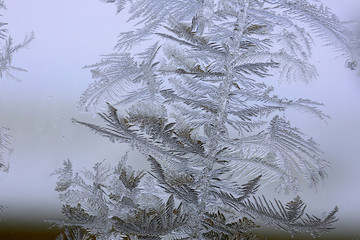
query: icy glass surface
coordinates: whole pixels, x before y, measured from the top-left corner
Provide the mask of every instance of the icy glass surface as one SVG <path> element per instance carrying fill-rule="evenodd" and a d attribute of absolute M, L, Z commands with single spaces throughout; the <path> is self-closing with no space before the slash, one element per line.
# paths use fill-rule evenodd
<path fill-rule="evenodd" d="M 64 1 L 57 3 L 42 0 L 26 1 L 1 1 L 0 38 L 0 190 L 1 222 L 27 222 L 47 220 L 65 229 L 60 239 L 87 239 L 95 236 L 99 239 L 219 239 L 223 236 L 256 239 L 252 232 L 259 225 L 284 230 L 292 234 L 304 232 L 316 236 L 331 230 L 337 233 L 359 231 L 354 227 L 360 213 L 358 182 L 360 118 L 359 49 L 358 26 L 355 22 L 360 5 L 357 1 L 324 1 L 262 0 L 225 1 L 221 0 L 142 0 Z"/>

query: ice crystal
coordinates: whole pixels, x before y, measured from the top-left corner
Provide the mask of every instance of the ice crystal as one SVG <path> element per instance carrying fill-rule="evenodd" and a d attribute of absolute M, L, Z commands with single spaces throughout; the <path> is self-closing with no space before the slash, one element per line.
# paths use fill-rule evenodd
<path fill-rule="evenodd" d="M 12 59 L 14 54 L 21 49 L 26 48 L 30 42 L 35 38 L 33 33 L 25 37 L 24 41 L 14 46 L 13 41 L 11 37 L 7 35 L 7 29 L 3 27 L 8 24 L 0 21 L 0 81 L 4 78 L 15 80 L 20 80 L 11 73 L 14 71 L 27 71 L 23 69 L 12 65 Z M 12 137 L 10 134 L 10 129 L 0 126 L 0 171 L 7 171 L 9 167 L 8 160 L 9 156 L 13 150 L 11 144 L 12 146 Z M 0 1 L 0 9 L 6 9 L 4 1 Z"/>
<path fill-rule="evenodd" d="M 257 239 L 248 231 L 257 226 L 252 221 L 238 216 L 243 214 L 270 226 L 284 230 L 292 234 L 306 232 L 316 236 L 333 229 L 337 206 L 324 219 L 305 214 L 305 203 L 298 197 L 285 205 L 279 201 L 256 196 L 259 185 L 276 182 L 278 191 L 290 193 L 298 192 L 303 186 L 299 183 L 307 182 L 309 186 L 316 187 L 325 177 L 329 165 L 315 141 L 304 134 L 287 120 L 285 110 L 292 109 L 308 113 L 325 121 L 330 118 L 319 109 L 321 104 L 308 99 L 286 99 L 272 94 L 273 88 L 263 81 L 267 78 L 275 77 L 282 81 L 311 81 L 318 76 L 315 66 L 310 63 L 313 43 L 320 41 L 342 52 L 349 68 L 356 69 L 359 58 L 359 43 L 353 35 L 329 9 L 312 1 L 274 0 L 261 1 L 257 0 L 132 0 L 126 1 L 104 0 L 116 4 L 118 12 L 129 10 L 131 21 L 136 21 L 137 29 L 120 34 L 115 53 L 104 57 L 100 63 L 91 66 L 94 78 L 99 80 L 92 84 L 81 97 L 80 108 L 91 113 L 98 113 L 107 125 L 100 126 L 76 120 L 74 122 L 85 126 L 114 142 L 128 143 L 131 147 L 144 155 L 151 166 L 146 179 L 143 172 L 136 173 L 122 163 L 115 171 L 103 162 L 96 165 L 93 172 L 83 172 L 84 177 L 72 174 L 70 162 L 65 162 L 64 169 L 56 171 L 60 176 L 57 189 L 64 204 L 65 221 L 56 223 L 65 226 L 79 226 L 100 239 L 105 239 L 116 234 L 121 239 Z M 141 44 L 149 44 L 148 48 L 140 54 L 125 52 Z"/>
<path fill-rule="evenodd" d="M 0 170 L 3 171 L 7 171 L 9 167 L 8 160 L 8 159 L 10 155 L 13 150 L 11 146 L 12 146 L 12 136 L 10 135 L 10 131 L 8 128 L 0 127 Z"/>

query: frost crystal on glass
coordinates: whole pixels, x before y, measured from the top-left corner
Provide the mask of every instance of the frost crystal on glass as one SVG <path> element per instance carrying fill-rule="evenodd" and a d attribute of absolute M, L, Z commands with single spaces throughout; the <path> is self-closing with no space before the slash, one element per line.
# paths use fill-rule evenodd
<path fill-rule="evenodd" d="M 8 128 L 0 127 L 0 171 L 7 171 L 9 167 L 8 160 L 8 159 L 10 155 L 13 150 L 11 146 L 12 138 L 10 134 L 10 130 Z"/>
<path fill-rule="evenodd" d="M 266 1 L 252 0 L 148 0 L 126 1 L 104 0 L 108 3 L 115 3 L 119 13 L 128 9 L 131 21 L 135 21 L 134 30 L 120 34 L 115 53 L 104 56 L 99 63 L 89 66 L 96 80 L 80 98 L 80 109 L 100 116 L 106 124 L 101 126 L 74 119 L 74 121 L 115 142 L 127 143 L 133 149 L 143 154 L 152 168 L 147 172 L 134 172 L 122 159 L 116 169 L 104 162 L 98 163 L 93 170 L 73 175 L 70 161 L 65 161 L 63 169 L 56 170 L 60 180 L 56 188 L 64 205 L 63 211 L 67 220 L 54 222 L 62 226 L 75 226 L 100 239 L 258 239 L 250 230 L 257 227 L 254 221 L 287 231 L 292 234 L 307 232 L 315 237 L 334 228 L 337 206 L 322 219 L 305 213 L 305 204 L 298 196 L 286 204 L 256 194 L 260 185 L 276 182 L 278 192 L 297 193 L 304 185 L 315 187 L 326 177 L 329 165 L 315 141 L 304 134 L 286 119 L 286 109 L 295 109 L 326 121 L 329 117 L 318 108 L 323 104 L 307 99 L 286 99 L 273 94 L 273 87 L 266 83 L 266 78 L 276 78 L 280 81 L 292 82 L 296 81 L 309 82 L 318 76 L 315 65 L 310 63 L 313 43 L 319 40 L 341 53 L 350 69 L 356 69 L 359 58 L 359 43 L 337 17 L 317 1 L 270 0 Z M 143 52 L 135 46 L 148 46 Z"/>
<path fill-rule="evenodd" d="M 26 48 L 30 42 L 34 39 L 34 34 L 32 33 L 28 36 L 26 36 L 23 42 L 16 45 L 14 45 L 11 36 L 7 36 L 7 29 L 3 27 L 8 24 L 0 21 L 0 81 L 4 78 L 15 80 L 19 80 L 11 73 L 14 71 L 27 71 L 23 69 L 12 65 L 12 59 L 14 54 L 21 49 Z M 12 146 L 12 137 L 10 134 L 10 129 L 0 126 L 0 171 L 7 171 L 9 167 L 8 160 L 9 156 L 13 150 L 11 144 Z M 6 9 L 4 1 L 0 1 L 0 9 Z"/>

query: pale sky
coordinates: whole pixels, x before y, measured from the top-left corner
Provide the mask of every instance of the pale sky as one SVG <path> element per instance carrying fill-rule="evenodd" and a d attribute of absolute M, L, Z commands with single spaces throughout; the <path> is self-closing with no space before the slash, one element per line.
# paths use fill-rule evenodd
<path fill-rule="evenodd" d="M 63 160 L 69 158 L 76 169 L 90 168 L 95 163 L 106 159 L 115 163 L 127 149 L 126 145 L 114 144 L 82 127 L 71 124 L 71 118 L 94 122 L 100 121 L 78 112 L 76 105 L 80 96 L 92 82 L 91 75 L 87 69 L 80 69 L 86 65 L 97 63 L 100 55 L 111 53 L 116 42 L 118 33 L 129 29 L 122 15 L 115 15 L 116 11 L 115 6 L 103 3 L 98 0 L 64 0 L 60 1 L 38 0 L 6 0 L 7 11 L 2 11 L 1 21 L 8 22 L 8 28 L 16 43 L 22 41 L 26 33 L 34 31 L 36 39 L 30 44 L 29 49 L 20 52 L 14 56 L 13 65 L 28 69 L 28 73 L 14 73 L 23 81 L 17 82 L 0 78 L 0 126 L 11 128 L 14 138 L 14 151 L 11 157 L 9 173 L 0 175 L 0 203 L 8 207 L 1 215 L 2 220 L 19 217 L 40 220 L 60 213 L 61 205 L 54 190 L 56 177 L 50 175 L 55 169 L 62 166 Z M 325 104 L 324 111 L 332 117 L 328 124 L 298 113 L 290 116 L 290 121 L 319 142 L 328 159 L 332 162 L 332 168 L 324 185 L 320 185 L 318 190 L 307 190 L 299 194 L 308 204 L 308 212 L 313 214 L 329 211 L 337 204 L 340 208 L 340 223 L 344 228 L 354 222 L 360 222 L 360 189 L 357 185 L 360 179 L 360 78 L 354 71 L 344 68 L 344 59 L 333 59 L 337 55 L 329 49 L 319 46 L 315 49 L 313 62 L 318 66 L 319 79 L 306 85 L 299 83 L 277 85 L 279 96 L 291 98 L 309 98 Z M 360 0 L 323 0 L 342 19 L 347 20 L 357 18 L 360 8 Z M 267 196 L 290 200 L 293 196 L 278 196 L 270 189 Z"/>

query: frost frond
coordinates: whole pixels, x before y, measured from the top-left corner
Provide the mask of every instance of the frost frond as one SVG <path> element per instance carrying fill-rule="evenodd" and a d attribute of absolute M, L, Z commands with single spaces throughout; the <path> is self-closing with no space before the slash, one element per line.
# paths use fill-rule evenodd
<path fill-rule="evenodd" d="M 18 45 L 13 45 L 13 41 L 11 37 L 8 37 L 4 43 L 0 45 L 1 48 L 0 53 L 0 78 L 1 78 L 5 77 L 10 79 L 19 81 L 19 79 L 15 77 L 12 73 L 12 71 L 26 71 L 26 70 L 12 65 L 12 59 L 14 54 L 21 49 L 28 47 L 29 43 L 35 38 L 33 32 L 28 35 L 26 35 L 26 36 L 22 43 L 16 44 Z"/>
<path fill-rule="evenodd" d="M 279 200 L 274 199 L 274 202 L 267 200 L 264 196 L 260 197 L 253 197 L 253 200 L 240 201 L 233 196 L 222 193 L 218 196 L 220 196 L 225 203 L 233 207 L 240 212 L 245 212 L 254 218 L 260 220 L 273 227 L 283 229 L 291 234 L 304 233 L 309 233 L 315 237 L 320 235 L 333 229 L 333 224 L 338 220 L 335 216 L 335 214 L 338 210 L 337 206 L 323 219 L 313 216 L 304 213 L 306 206 L 298 196 L 292 201 L 286 204 L 286 208 Z"/>
<path fill-rule="evenodd" d="M 152 155 L 158 157 L 164 161 L 175 166 L 179 166 L 183 171 L 196 172 L 197 170 L 188 166 L 187 163 L 188 156 L 182 156 L 179 154 L 173 153 L 168 151 L 156 142 L 151 141 L 147 141 L 147 137 L 142 134 L 138 134 L 136 130 L 131 129 L 132 125 L 128 121 L 126 118 L 122 117 L 117 114 L 117 110 L 109 104 L 109 114 L 99 114 L 104 120 L 108 125 L 105 127 L 98 126 L 96 125 L 74 120 L 75 122 L 83 125 L 89 128 L 95 132 L 103 136 L 108 137 L 111 141 L 115 141 L 129 143 L 133 147 L 137 149 L 145 155 Z"/>
<path fill-rule="evenodd" d="M 318 76 L 315 66 L 310 63 L 313 45 L 318 39 L 342 51 L 348 58 L 348 66 L 355 69 L 358 58 L 357 41 L 337 18 L 332 16 L 328 10 L 306 0 L 246 0 L 242 1 L 230 0 L 168 0 L 118 0 L 103 0 L 109 3 L 116 3 L 119 12 L 129 7 L 130 21 L 134 21 L 134 28 L 129 32 L 120 34 L 116 54 L 105 56 L 101 62 L 90 67 L 96 80 L 83 96 L 80 104 L 84 109 L 98 114 L 104 121 L 103 126 L 73 120 L 114 142 L 126 143 L 143 155 L 152 166 L 145 179 L 142 171 L 135 172 L 125 165 L 125 157 L 115 170 L 104 163 L 99 163 L 93 170 L 74 175 L 68 168 L 68 176 L 60 171 L 59 188 L 61 192 L 60 198 L 77 220 L 82 228 L 102 239 L 109 238 L 109 233 L 118 234 L 114 239 L 257 239 L 248 232 L 254 227 L 253 223 L 238 214 L 249 216 L 267 225 L 285 230 L 292 234 L 307 232 L 315 236 L 332 229 L 336 219 L 337 207 L 324 219 L 305 214 L 305 205 L 298 196 L 286 205 L 277 200 L 270 201 L 263 197 L 253 197 L 259 188 L 269 183 L 278 183 L 277 191 L 296 192 L 300 190 L 304 181 L 313 188 L 326 177 L 328 166 L 318 145 L 285 120 L 286 110 L 291 109 L 308 113 L 325 121 L 330 118 L 319 109 L 322 104 L 308 99 L 291 99 L 272 95 L 273 87 L 269 86 L 267 79 L 274 78 L 287 82 L 300 81 L 306 83 L 313 80 Z M 131 55 L 121 51 L 145 44 L 144 39 L 150 46 L 137 54 Z M 67 226 L 75 223 L 66 221 L 61 224 Z M 120 114 L 114 106 L 122 108 Z M 314 38 L 314 33 L 321 38 Z"/>
<path fill-rule="evenodd" d="M 114 104 L 120 101 L 121 92 L 123 93 L 136 83 L 133 82 L 140 76 L 141 72 L 134 60 L 129 54 L 116 54 L 107 56 L 99 63 L 88 67 L 94 68 L 92 71 L 93 78 L 99 80 L 90 85 L 88 89 L 82 94 L 79 105 L 81 109 L 92 112 L 93 114 L 107 110 L 107 102 Z"/>
<path fill-rule="evenodd" d="M 301 132 L 296 128 L 291 127 L 291 125 L 282 118 L 275 116 L 272 120 L 267 130 L 251 137 L 248 137 L 241 140 L 238 147 L 243 148 L 237 154 L 244 157 L 230 162 L 233 169 L 233 173 L 243 177 L 258 175 L 263 174 L 265 179 L 271 182 L 280 180 L 281 184 L 279 185 L 278 190 L 287 192 L 298 191 L 299 187 L 296 178 L 303 178 L 311 187 L 316 187 L 318 183 L 326 177 L 326 171 L 328 167 L 328 163 L 322 158 L 322 153 L 315 142 L 311 139 L 304 139 Z"/>
<path fill-rule="evenodd" d="M 204 233 L 205 239 L 239 239 L 256 240 L 258 239 L 255 234 L 247 233 L 249 231 L 259 227 L 252 221 L 244 217 L 233 222 L 228 221 L 225 216 L 226 215 L 219 211 L 216 213 L 207 213 L 208 218 L 204 222 L 204 227 L 212 231 Z"/>
<path fill-rule="evenodd" d="M 129 234 L 138 236 L 142 239 L 161 239 L 160 236 L 166 235 L 184 226 L 186 222 L 186 216 L 183 212 L 181 208 L 181 204 L 176 208 L 172 194 L 168 199 L 165 205 L 163 203 L 157 210 L 153 209 L 149 210 L 145 210 L 139 209 L 136 213 L 134 217 L 131 221 L 125 221 L 119 218 L 115 217 L 113 218 L 114 222 L 114 226 L 115 230 Z"/>
<path fill-rule="evenodd" d="M 88 89 L 82 94 L 79 104 L 80 109 L 87 111 L 93 114 L 100 113 L 108 109 L 107 104 L 109 103 L 113 105 L 133 103 L 132 102 L 140 100 L 158 100 L 157 94 L 160 90 L 161 83 L 156 76 L 155 70 L 157 67 L 158 63 L 155 58 L 159 48 L 157 44 L 155 44 L 146 51 L 136 56 L 142 61 L 138 63 L 129 53 L 107 55 L 102 61 L 94 65 L 86 66 L 86 68 L 92 68 L 92 74 L 94 79 L 99 79 L 99 80 L 90 85 Z M 140 85 L 147 86 L 133 92 L 134 87 Z"/>
<path fill-rule="evenodd" d="M 100 0 L 106 3 L 114 3 L 116 5 L 117 9 L 117 13 L 119 13 L 124 9 L 127 2 L 132 2 L 132 0 Z"/>
<path fill-rule="evenodd" d="M 149 193 L 144 193 L 138 185 L 144 175 L 142 172 L 135 172 L 130 167 L 125 165 L 126 155 L 124 157 L 115 168 L 106 163 L 102 162 L 95 165 L 92 171 L 86 170 L 81 173 L 72 174 L 71 163 L 69 160 L 64 162 L 64 168 L 59 169 L 54 173 L 59 175 L 58 182 L 56 190 L 60 192 L 60 198 L 63 203 L 63 213 L 66 218 L 64 221 L 49 221 L 56 225 L 68 227 L 73 226 L 79 227 L 75 232 L 66 230 L 62 237 L 66 236 L 69 239 L 77 238 L 80 233 L 91 239 L 96 235 L 96 239 L 111 239 L 108 237 L 114 237 L 114 239 L 121 239 L 128 235 L 136 235 L 141 234 L 147 236 L 146 232 L 153 236 L 159 236 L 178 228 L 184 224 L 186 219 L 180 204 L 177 208 L 172 195 L 164 204 L 158 197 Z M 165 214 L 165 219 L 161 214 Z M 117 229 L 117 233 L 112 230 Z M 66 185 L 66 187 L 58 187 Z"/>
<path fill-rule="evenodd" d="M 161 186 L 168 192 L 172 194 L 174 194 L 180 199 L 186 202 L 192 203 L 196 203 L 198 200 L 198 194 L 195 190 L 188 186 L 184 184 L 179 185 L 177 188 L 168 183 L 163 169 L 159 163 L 151 156 L 149 156 L 148 160 L 151 164 L 153 175 L 158 181 Z"/>
<path fill-rule="evenodd" d="M 5 172 L 8 171 L 9 167 L 9 162 L 8 164 L 10 154 L 11 154 L 13 150 L 12 145 L 13 138 L 10 133 L 10 129 L 2 127 L 0 127 L 0 170 Z"/>
<path fill-rule="evenodd" d="M 130 12 L 131 16 L 128 21 L 138 19 L 139 19 L 137 25 L 142 25 L 142 27 L 136 30 L 119 34 L 119 42 L 116 47 L 119 49 L 128 49 L 132 48 L 134 44 L 148 39 L 161 25 L 163 23 L 167 21 L 170 16 L 179 20 L 183 20 L 190 19 L 192 15 L 199 11 L 201 7 L 201 2 L 193 0 L 189 1 L 177 0 L 170 0 L 166 1 L 162 0 L 158 1 L 141 0 L 137 0 L 132 3 L 130 7 Z"/>
<path fill-rule="evenodd" d="M 329 45 L 333 47 L 344 54 L 348 61 L 353 61 L 358 62 L 359 60 L 360 53 L 358 50 L 359 43 L 354 37 L 352 32 L 344 26 L 344 24 L 339 20 L 337 16 L 332 13 L 328 8 L 321 5 L 311 4 L 305 1 L 299 1 L 285 0 L 280 2 L 282 7 L 286 9 L 285 11 L 290 14 L 296 17 L 300 21 L 305 23 L 309 25 L 313 32 L 324 40 L 325 44 Z"/>
<path fill-rule="evenodd" d="M 58 240 L 91 240 L 95 239 L 94 237 L 88 234 L 85 230 L 78 227 L 65 227 L 64 233 L 62 233 L 55 239 Z"/>
<path fill-rule="evenodd" d="M 55 170 L 55 172 L 51 174 L 54 175 L 59 175 L 58 178 L 56 189 L 54 190 L 60 192 L 65 191 L 69 188 L 72 183 L 73 174 L 71 161 L 69 159 L 63 162 L 64 166 L 65 167 Z"/>

